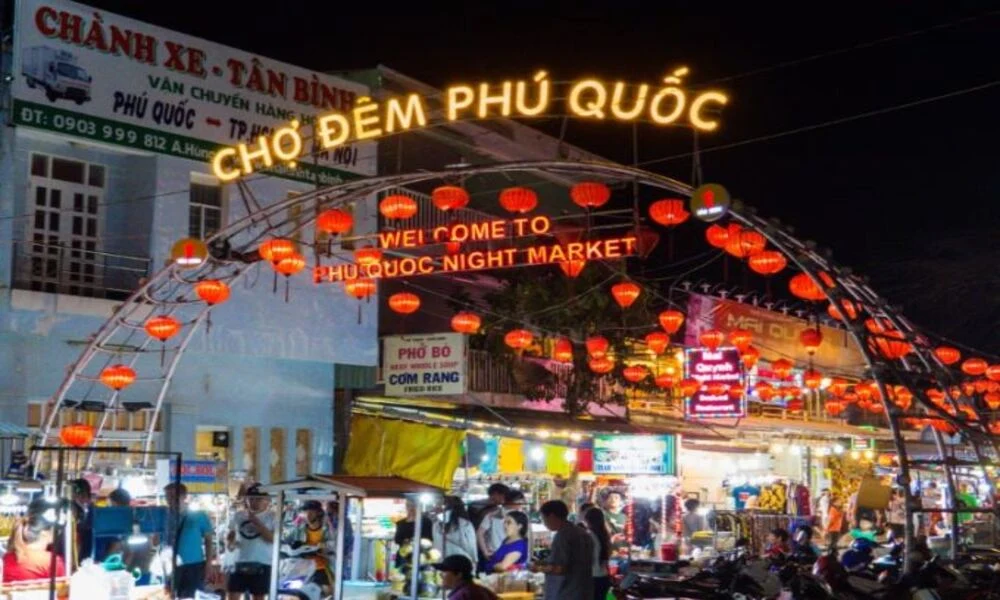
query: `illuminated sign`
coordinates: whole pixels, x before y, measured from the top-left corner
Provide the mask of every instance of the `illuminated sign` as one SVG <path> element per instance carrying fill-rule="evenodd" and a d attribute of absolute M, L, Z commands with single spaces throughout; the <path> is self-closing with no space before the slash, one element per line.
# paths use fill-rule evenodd
<path fill-rule="evenodd" d="M 366 264 L 319 265 L 314 270 L 314 282 L 337 282 L 363 278 L 379 279 L 504 268 L 522 265 L 558 264 L 568 261 L 580 261 L 618 259 L 633 255 L 636 250 L 636 238 L 631 233 L 623 237 L 587 240 L 565 244 L 539 245 L 468 251 L 436 257 L 426 256 L 393 257 Z M 461 242 L 480 242 L 518 239 L 531 235 L 543 235 L 551 230 L 551 220 L 544 216 L 501 219 L 467 224 L 460 223 L 428 230 L 418 229 L 383 231 L 378 234 L 378 246 L 384 249 L 410 249 L 447 240 Z"/>
<path fill-rule="evenodd" d="M 172 246 L 170 255 L 175 264 L 182 268 L 193 268 L 203 263 L 207 257 L 208 253 L 206 245 L 200 240 L 196 238 L 184 238 L 179 240 Z"/>
<path fill-rule="evenodd" d="M 593 473 L 600 475 L 650 475 L 671 476 L 676 475 L 676 461 L 677 439 L 674 435 L 598 435 L 594 437 L 593 456 Z"/>
<path fill-rule="evenodd" d="M 466 393 L 466 336 L 458 332 L 414 336 L 394 336 L 383 338 L 383 372 L 386 396 L 458 395 Z"/>
<path fill-rule="evenodd" d="M 692 213 L 702 221 L 711 222 L 718 220 L 727 214 L 732 200 L 727 190 L 719 184 L 704 184 L 694 190 L 690 201 Z"/>
<path fill-rule="evenodd" d="M 315 121 L 314 134 L 311 141 L 299 131 L 300 122 L 295 120 L 267 135 L 260 135 L 249 144 L 243 143 L 220 150 L 212 158 L 213 173 L 222 181 L 231 181 L 260 169 L 279 165 L 293 168 L 305 155 L 315 151 L 328 151 L 345 144 L 370 140 L 410 130 L 471 118 L 539 117 L 546 114 L 555 99 L 565 100 L 565 113 L 585 119 L 631 122 L 641 121 L 660 126 L 683 124 L 702 131 L 715 131 L 719 125 L 716 112 L 729 101 L 725 94 L 715 89 L 689 93 L 680 87 L 682 77 L 688 74 L 688 68 L 679 68 L 657 85 L 611 82 L 589 79 L 573 82 L 557 92 L 547 73 L 541 70 L 529 80 L 503 81 L 498 84 L 454 85 L 444 90 L 440 114 L 432 112 L 424 98 L 417 94 L 387 99 L 383 104 L 367 97 L 359 97 L 351 110 L 320 114 Z"/>
<path fill-rule="evenodd" d="M 685 369 L 687 377 L 697 380 L 702 386 L 685 403 L 685 418 L 738 418 L 746 416 L 746 394 L 741 394 L 735 398 L 729 393 L 732 385 L 743 387 L 744 382 L 739 351 L 735 348 L 719 348 L 713 351 L 706 348 L 693 348 L 686 351 Z"/>

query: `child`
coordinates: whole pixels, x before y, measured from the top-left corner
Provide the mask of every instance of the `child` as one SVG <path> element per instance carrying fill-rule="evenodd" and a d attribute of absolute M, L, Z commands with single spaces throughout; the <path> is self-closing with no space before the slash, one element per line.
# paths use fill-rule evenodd
<path fill-rule="evenodd" d="M 790 554 L 791 550 L 788 531 L 782 528 L 775 528 L 768 534 L 764 553 L 766 558 L 778 558 Z"/>

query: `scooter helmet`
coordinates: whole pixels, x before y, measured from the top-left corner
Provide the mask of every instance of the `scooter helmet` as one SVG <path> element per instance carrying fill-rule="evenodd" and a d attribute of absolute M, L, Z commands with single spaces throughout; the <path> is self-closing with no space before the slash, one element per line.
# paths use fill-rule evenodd
<path fill-rule="evenodd" d="M 858 538 L 853 540 L 850 546 L 850 550 L 853 550 L 857 552 L 870 555 L 874 551 L 875 543 L 867 538 Z"/>
<path fill-rule="evenodd" d="M 870 562 L 871 558 L 870 554 L 861 551 L 850 549 L 842 555 L 840 562 L 846 571 L 851 572 L 857 571 L 862 569 Z"/>

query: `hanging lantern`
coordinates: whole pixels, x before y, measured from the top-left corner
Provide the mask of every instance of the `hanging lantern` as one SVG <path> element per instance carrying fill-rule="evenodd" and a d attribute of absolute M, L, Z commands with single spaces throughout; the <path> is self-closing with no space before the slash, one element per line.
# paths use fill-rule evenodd
<path fill-rule="evenodd" d="M 614 368 L 615 362 L 606 356 L 600 356 L 602 357 L 591 358 L 588 362 L 588 367 L 595 373 L 604 375 L 611 372 Z"/>
<path fill-rule="evenodd" d="M 629 281 L 616 283 L 611 289 L 611 293 L 615 300 L 622 309 L 627 309 L 634 303 L 641 293 L 641 287 L 633 282 Z"/>
<path fill-rule="evenodd" d="M 893 388 L 893 402 L 904 411 L 908 410 L 912 404 L 913 395 L 907 387 L 900 385 Z"/>
<path fill-rule="evenodd" d="M 376 292 L 377 286 L 375 280 L 367 278 L 359 278 L 345 281 L 345 291 L 348 295 L 360 300 L 364 299 L 372 295 Z"/>
<path fill-rule="evenodd" d="M 288 257 L 296 253 L 296 244 L 291 240 L 280 238 L 271 238 L 261 243 L 258 248 L 258 252 L 261 258 L 275 264 Z"/>
<path fill-rule="evenodd" d="M 738 384 L 732 384 L 728 390 L 728 394 L 731 400 L 738 400 L 744 396 L 745 391 L 742 385 Z"/>
<path fill-rule="evenodd" d="M 955 426 L 948 422 L 943 419 L 931 419 L 930 426 L 937 431 L 943 433 L 950 435 L 954 434 L 956 430 Z"/>
<path fill-rule="evenodd" d="M 685 317 L 682 312 L 675 310 L 666 310 L 659 314 L 658 319 L 661 326 L 668 334 L 672 335 L 678 331 L 684 322 Z"/>
<path fill-rule="evenodd" d="M 606 355 L 609 345 L 608 341 L 604 336 L 596 335 L 586 339 L 585 344 L 588 355 L 593 358 L 599 358 Z"/>
<path fill-rule="evenodd" d="M 553 359 L 558 362 L 563 363 L 572 363 L 573 359 L 573 347 L 571 341 L 566 338 L 559 338 L 555 343 L 553 351 Z"/>
<path fill-rule="evenodd" d="M 977 377 L 985 374 L 988 368 L 988 365 L 986 361 L 980 358 L 968 358 L 961 365 L 962 372 L 970 376 Z"/>
<path fill-rule="evenodd" d="M 826 402 L 824 407 L 828 415 L 832 417 L 837 417 L 843 412 L 845 407 L 843 403 L 839 401 L 834 400 L 830 400 Z"/>
<path fill-rule="evenodd" d="M 792 294 L 801 299 L 809 301 L 819 301 L 827 298 L 821 288 L 805 273 L 799 273 L 791 278 L 789 282 L 789 288 Z"/>
<path fill-rule="evenodd" d="M 641 381 L 647 377 L 649 373 L 646 367 L 639 365 L 631 365 L 624 368 L 622 372 L 624 378 L 630 382 L 637 383 Z"/>
<path fill-rule="evenodd" d="M 123 364 L 116 364 L 105 367 L 102 371 L 100 377 L 101 382 L 115 391 L 119 391 L 132 384 L 136 378 L 136 372 L 130 367 Z"/>
<path fill-rule="evenodd" d="M 935 388 L 928 388 L 925 392 L 928 399 L 933 403 L 937 405 L 944 405 L 946 397 L 943 391 L 939 389 Z"/>
<path fill-rule="evenodd" d="M 382 251 L 375 247 L 371 246 L 365 246 L 356 249 L 354 252 L 354 259 L 357 264 L 363 266 L 368 266 L 379 263 L 382 259 Z"/>
<path fill-rule="evenodd" d="M 884 357 L 891 360 L 901 359 L 912 351 L 912 346 L 906 341 L 903 333 L 896 330 L 892 330 L 873 337 L 874 343 L 880 353 Z"/>
<path fill-rule="evenodd" d="M 751 270 L 761 275 L 768 276 L 776 274 L 782 271 L 787 265 L 787 260 L 781 252 L 774 250 L 762 250 L 749 256 L 748 260 L 748 264 Z"/>
<path fill-rule="evenodd" d="M 711 246 L 722 249 L 726 247 L 729 239 L 729 233 L 726 227 L 716 224 L 712 224 L 706 231 L 706 239 Z"/>
<path fill-rule="evenodd" d="M 725 247 L 725 251 L 735 257 L 740 259 L 747 258 L 764 250 L 766 246 L 766 240 L 763 235 L 755 231 L 749 230 L 741 230 L 734 235 L 730 234 Z"/>
<path fill-rule="evenodd" d="M 805 387 L 811 390 L 815 390 L 820 387 L 822 380 L 822 374 L 814 369 L 808 369 L 803 375 L 803 383 Z"/>
<path fill-rule="evenodd" d="M 59 438 L 62 443 L 67 446 L 79 448 L 89 445 L 92 441 L 95 435 L 95 427 L 84 424 L 65 425 L 60 429 Z"/>
<path fill-rule="evenodd" d="M 748 370 L 753 369 L 756 365 L 760 358 L 760 352 L 753 346 L 748 346 L 741 354 L 741 360 L 744 366 Z"/>
<path fill-rule="evenodd" d="M 415 312 L 421 307 L 421 300 L 419 296 L 415 294 L 406 292 L 400 292 L 390 296 L 388 300 L 388 306 L 395 313 L 407 315 Z"/>
<path fill-rule="evenodd" d="M 454 315 L 451 321 L 451 327 L 455 332 L 472 335 L 477 333 L 481 325 L 481 318 L 475 313 L 464 311 Z"/>
<path fill-rule="evenodd" d="M 848 383 L 844 378 L 834 377 L 826 390 L 833 396 L 843 396 L 847 391 L 848 387 Z"/>
<path fill-rule="evenodd" d="M 722 382 L 708 382 L 705 387 L 706 391 L 709 395 L 718 396 L 724 395 L 728 394 L 729 388 L 729 384 Z"/>
<path fill-rule="evenodd" d="M 935 356 L 945 365 L 949 366 L 958 362 L 961 358 L 961 352 L 953 347 L 944 346 L 940 346 L 934 349 Z"/>
<path fill-rule="evenodd" d="M 687 397 L 693 396 L 701 387 L 701 383 L 694 379 L 689 378 L 681 380 L 679 388 L 682 396 Z"/>
<path fill-rule="evenodd" d="M 799 340 L 801 344 L 807 352 L 811 355 L 815 353 L 822 343 L 823 339 L 821 331 L 817 328 L 806 328 L 800 332 Z"/>
<path fill-rule="evenodd" d="M 766 382 L 759 382 L 754 385 L 754 390 L 757 395 L 762 400 L 766 402 L 772 399 L 776 393 L 772 385 Z"/>
<path fill-rule="evenodd" d="M 446 185 L 435 188 L 431 195 L 432 202 L 439 210 L 446 211 L 464 208 L 470 202 L 470 197 L 467 191 L 461 187 Z"/>
<path fill-rule="evenodd" d="M 711 351 L 715 351 L 725 340 L 725 336 L 721 331 L 712 329 L 704 332 L 699 336 L 699 341 L 702 346 L 706 347 Z"/>
<path fill-rule="evenodd" d="M 502 207 L 509 212 L 519 214 L 523 214 L 534 210 L 538 204 L 537 194 L 533 190 L 523 187 L 512 187 L 502 190 L 499 196 L 499 202 Z"/>
<path fill-rule="evenodd" d="M 304 256 L 296 252 L 282 259 L 273 265 L 275 270 L 287 278 L 300 272 L 306 267 L 306 260 Z"/>
<path fill-rule="evenodd" d="M 670 343 L 670 339 L 668 335 L 659 331 L 655 331 L 646 335 L 644 339 L 647 346 L 654 354 L 658 355 L 664 352 Z"/>
<path fill-rule="evenodd" d="M 843 401 L 848 404 L 853 404 L 857 403 L 859 399 L 857 393 L 853 392 L 846 392 L 842 397 Z"/>
<path fill-rule="evenodd" d="M 982 393 L 989 390 L 990 381 L 983 379 L 976 379 L 973 383 L 974 388 L 977 393 Z"/>
<path fill-rule="evenodd" d="M 991 381 L 996 382 L 1000 382 L 1000 364 L 996 364 L 988 366 L 985 372 L 986 377 Z"/>
<path fill-rule="evenodd" d="M 168 316 L 152 317 L 145 322 L 144 327 L 145 331 L 152 337 L 162 342 L 164 342 L 179 332 L 181 328 L 181 323 L 172 317 Z"/>
<path fill-rule="evenodd" d="M 824 271 L 818 271 L 817 275 L 820 280 L 826 287 L 831 288 L 835 288 L 836 284 L 832 277 L 828 273 Z"/>
<path fill-rule="evenodd" d="M 533 342 L 533 335 L 530 331 L 523 329 L 516 329 L 506 333 L 504 340 L 506 345 L 515 350 L 522 350 L 528 347 Z"/>
<path fill-rule="evenodd" d="M 395 220 L 405 220 L 411 218 L 417 213 L 418 209 L 416 201 L 412 198 L 408 196 L 395 194 L 387 196 L 380 201 L 379 206 L 379 211 L 386 219 Z"/>
<path fill-rule="evenodd" d="M 669 389 L 674 387 L 676 383 L 676 379 L 672 375 L 668 374 L 660 374 L 655 377 L 654 380 L 656 386 L 662 389 Z"/>
<path fill-rule="evenodd" d="M 841 299 L 840 302 L 842 310 L 837 307 L 833 302 L 828 305 L 827 311 L 831 318 L 840 321 L 844 321 L 844 315 L 846 315 L 848 320 L 854 320 L 857 316 L 857 311 L 853 302 L 846 299 Z"/>
<path fill-rule="evenodd" d="M 455 255 L 459 253 L 462 248 L 462 243 L 455 241 L 448 241 L 444 243 L 444 245 L 446 254 L 451 255 Z"/>
<path fill-rule="evenodd" d="M 884 406 L 882 402 L 878 401 L 872 401 L 867 406 L 867 410 L 874 414 L 878 414 L 884 412 Z"/>
<path fill-rule="evenodd" d="M 789 359 L 779 359 L 772 362 L 771 369 L 779 378 L 784 379 L 788 378 L 794 366 L 794 364 Z"/>
<path fill-rule="evenodd" d="M 977 392 L 974 383 L 970 381 L 965 381 L 961 383 L 961 388 L 964 395 L 970 396 Z"/>
<path fill-rule="evenodd" d="M 738 349 L 743 354 L 750 346 L 754 335 L 748 330 L 738 328 L 733 330 L 729 334 L 729 342 Z"/>
<path fill-rule="evenodd" d="M 218 280 L 203 280 L 195 284 L 195 291 L 199 298 L 211 306 L 217 304 L 224 302 L 229 298 L 230 292 L 230 288 L 225 282 Z"/>
<path fill-rule="evenodd" d="M 953 400 L 958 401 L 962 396 L 961 390 L 959 386 L 950 386 L 948 389 L 948 394 Z"/>
<path fill-rule="evenodd" d="M 596 182 L 581 182 L 574 185 L 570 190 L 570 196 L 573 202 L 582 208 L 588 209 L 599 208 L 608 202 L 611 196 L 611 191 L 606 184 Z"/>
<path fill-rule="evenodd" d="M 874 387 L 872 383 L 868 381 L 862 381 L 855 385 L 855 392 L 860 400 L 868 402 L 867 401 L 871 400 L 874 394 Z"/>
<path fill-rule="evenodd" d="M 353 226 L 353 218 L 351 214 L 338 209 L 330 209 L 320 213 L 317 217 L 316 222 L 316 227 L 318 230 L 331 235 L 337 235 L 347 233 Z"/>
<path fill-rule="evenodd" d="M 669 227 L 676 226 L 684 222 L 689 218 L 690 214 L 685 208 L 685 204 L 683 200 L 677 199 L 661 199 L 652 203 L 649 208 L 649 213 L 652 220 L 661 225 Z"/>
<path fill-rule="evenodd" d="M 801 388 L 792 384 L 787 386 L 783 386 L 779 388 L 778 393 L 783 397 L 789 399 L 796 399 L 800 397 L 802 393 Z"/>
<path fill-rule="evenodd" d="M 567 277 L 576 278 L 582 272 L 588 261 L 579 259 L 577 260 L 572 260 L 559 262 L 559 267 Z"/>
<path fill-rule="evenodd" d="M 983 395 L 983 399 L 987 406 L 992 410 L 997 410 L 1000 406 L 1000 393 L 994 392 L 989 392 Z"/>

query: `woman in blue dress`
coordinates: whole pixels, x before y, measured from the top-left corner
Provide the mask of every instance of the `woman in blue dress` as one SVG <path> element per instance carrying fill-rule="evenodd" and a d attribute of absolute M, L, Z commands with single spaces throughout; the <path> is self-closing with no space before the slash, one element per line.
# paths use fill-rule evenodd
<path fill-rule="evenodd" d="M 528 559 L 528 548 L 527 535 L 529 523 L 527 515 L 519 511 L 512 511 L 505 516 L 503 524 L 506 537 L 503 543 L 489 559 L 486 564 L 486 572 L 502 572 L 524 567 Z"/>

